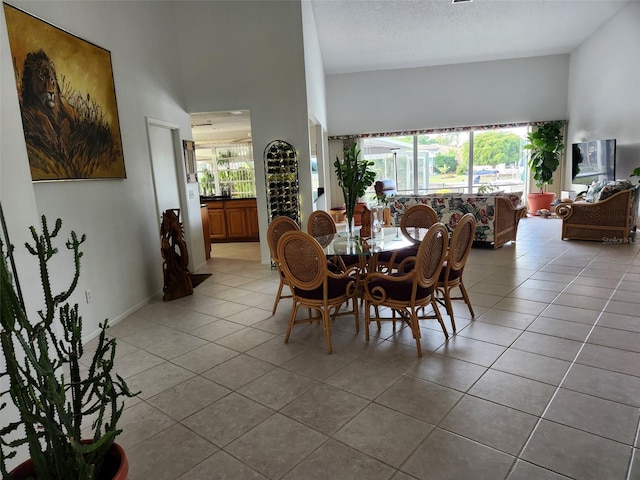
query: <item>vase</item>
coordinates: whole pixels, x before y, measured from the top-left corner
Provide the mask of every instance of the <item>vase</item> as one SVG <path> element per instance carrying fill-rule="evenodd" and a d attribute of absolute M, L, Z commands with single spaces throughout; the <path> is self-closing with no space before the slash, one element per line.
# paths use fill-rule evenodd
<path fill-rule="evenodd" d="M 102 470 L 96 478 L 96 480 L 126 480 L 128 475 L 128 460 L 124 451 L 119 444 L 113 443 L 105 458 Z M 28 459 L 13 469 L 10 473 L 10 478 L 16 480 L 34 479 L 35 471 L 32 459 Z M 82 443 L 88 443 L 84 439 Z"/>
<path fill-rule="evenodd" d="M 353 216 L 349 217 L 348 215 L 346 218 L 346 226 L 347 240 L 350 241 L 355 240 L 355 227 L 354 220 Z"/>

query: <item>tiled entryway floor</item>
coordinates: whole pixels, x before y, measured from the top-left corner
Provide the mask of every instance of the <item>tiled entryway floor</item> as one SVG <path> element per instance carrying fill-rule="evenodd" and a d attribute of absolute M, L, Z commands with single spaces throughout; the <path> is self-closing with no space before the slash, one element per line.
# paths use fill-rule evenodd
<path fill-rule="evenodd" d="M 120 425 L 125 432 L 117 439 L 128 451 L 131 480 L 198 479 L 374 480 L 379 479 L 590 479 L 603 480 L 640 478 L 638 427 L 640 408 L 640 248 L 637 244 L 611 245 L 596 242 L 560 241 L 560 220 L 528 218 L 521 221 L 518 242 L 497 250 L 473 249 L 464 275 L 477 315 L 473 321 L 461 301 L 456 313 L 458 333 L 446 341 L 437 323 L 428 320 L 423 326 L 423 359 L 418 359 L 412 336 L 404 329 L 394 332 L 388 323 L 367 343 L 350 318 L 337 319 L 333 326 L 334 353 L 328 356 L 319 324 L 296 326 L 288 345 L 283 342 L 291 300 L 283 299 L 275 316 L 270 315 L 278 278 L 275 272 L 257 261 L 257 244 L 225 246 L 227 259 L 218 247 L 205 269 L 213 274 L 192 296 L 167 303 L 154 301 L 110 329 L 119 340 L 117 369 L 134 390 L 142 390 L 138 398 L 128 402 Z"/>

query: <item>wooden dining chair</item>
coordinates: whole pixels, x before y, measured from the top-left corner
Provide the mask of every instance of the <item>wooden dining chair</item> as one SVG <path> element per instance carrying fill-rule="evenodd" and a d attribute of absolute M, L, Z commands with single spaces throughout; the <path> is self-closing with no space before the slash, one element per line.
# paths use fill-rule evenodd
<path fill-rule="evenodd" d="M 292 289 L 281 268 L 281 263 L 278 257 L 277 248 L 278 243 L 283 234 L 289 231 L 299 231 L 299 225 L 293 220 L 286 216 L 278 216 L 270 222 L 267 232 L 267 240 L 271 257 L 275 265 L 279 275 L 279 285 L 271 315 L 275 314 L 280 299 L 285 298 L 292 298 L 292 295 L 282 295 L 283 288 L 286 286 Z"/>
<path fill-rule="evenodd" d="M 356 332 L 359 332 L 359 314 L 357 304 L 358 278 L 356 269 L 352 268 L 343 273 L 336 274 L 328 270 L 324 251 L 318 242 L 309 234 L 299 231 L 290 231 L 283 234 L 278 244 L 278 254 L 284 274 L 292 288 L 293 306 L 284 341 L 288 343 L 291 331 L 294 325 L 316 321 L 321 321 L 326 339 L 328 353 L 332 353 L 331 334 L 331 322 L 335 317 L 349 315 L 354 317 Z M 308 318 L 297 319 L 297 315 L 299 307 L 307 307 L 310 314 Z M 341 310 L 342 306 L 347 304 L 351 300 L 352 309 Z M 319 314 L 315 316 L 310 315 L 312 310 Z"/>
<path fill-rule="evenodd" d="M 438 222 L 431 226 L 424 236 L 415 256 L 414 268 L 406 273 L 370 273 L 363 280 L 365 307 L 365 324 L 366 340 L 369 341 L 369 327 L 371 320 L 371 309 L 374 308 L 376 320 L 380 329 L 380 320 L 387 320 L 395 322 L 401 320 L 407 323 L 411 330 L 417 346 L 418 356 L 422 357 L 422 352 L 420 340 L 421 336 L 419 320 L 429 318 L 434 318 L 438 320 L 445 336 L 449 336 L 438 308 L 435 293 L 436 284 L 446 256 L 448 243 L 448 233 L 446 228 L 443 224 Z M 380 307 L 388 307 L 393 313 L 393 317 L 380 317 L 379 313 Z M 434 314 L 430 316 L 423 315 L 425 308 L 431 306 Z"/>
<path fill-rule="evenodd" d="M 437 300 L 444 305 L 450 318 L 453 332 L 456 332 L 452 300 L 464 300 L 468 307 L 472 318 L 475 316 L 470 300 L 469 296 L 464 285 L 462 276 L 475 237 L 476 217 L 471 213 L 466 213 L 460 220 L 455 228 L 451 238 L 447 255 L 436 286 L 436 291 L 442 296 Z M 451 297 L 451 290 L 457 287 L 459 288 L 461 295 L 456 297 Z"/>
<path fill-rule="evenodd" d="M 311 213 L 307 221 L 307 232 L 317 240 L 323 237 L 331 238 L 327 236 L 337 233 L 335 222 L 330 214 L 323 210 L 316 210 Z M 330 240 L 324 245 L 320 242 L 323 247 L 325 247 L 332 241 Z"/>
<path fill-rule="evenodd" d="M 400 229 L 403 235 L 415 245 L 391 252 L 382 252 L 378 257 L 378 261 L 379 269 L 384 272 L 391 272 L 398 269 L 400 265 L 407 257 L 411 257 L 416 255 L 418 246 L 431 226 L 439 221 L 438 216 L 433 208 L 424 204 L 419 204 L 409 207 L 400 220 Z"/>

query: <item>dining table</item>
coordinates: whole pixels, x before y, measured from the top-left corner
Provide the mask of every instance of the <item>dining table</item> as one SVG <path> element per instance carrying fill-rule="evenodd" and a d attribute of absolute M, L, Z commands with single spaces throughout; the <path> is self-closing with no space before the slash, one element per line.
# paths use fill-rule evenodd
<path fill-rule="evenodd" d="M 348 232 L 339 232 L 328 235 L 315 237 L 316 241 L 322 246 L 325 253 L 328 258 L 338 255 L 343 257 L 346 256 L 357 257 L 361 272 L 372 272 L 377 271 L 378 265 L 377 261 L 379 253 L 386 252 L 390 252 L 416 245 L 420 241 L 407 237 L 401 232 L 399 227 L 384 227 L 376 234 L 369 237 L 360 237 L 359 230 L 355 230 L 351 238 Z"/>

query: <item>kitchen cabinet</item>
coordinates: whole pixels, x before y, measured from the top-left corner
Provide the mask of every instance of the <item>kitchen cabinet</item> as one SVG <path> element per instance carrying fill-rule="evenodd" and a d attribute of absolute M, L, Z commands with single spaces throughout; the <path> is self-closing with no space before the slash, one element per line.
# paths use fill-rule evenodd
<path fill-rule="evenodd" d="M 210 237 L 212 242 L 247 241 L 259 241 L 259 234 L 257 208 L 257 204 L 255 199 L 227 199 L 207 202 L 208 206 L 208 213 Z"/>

